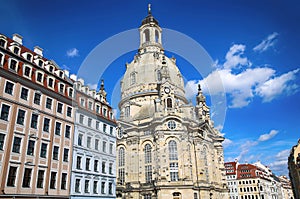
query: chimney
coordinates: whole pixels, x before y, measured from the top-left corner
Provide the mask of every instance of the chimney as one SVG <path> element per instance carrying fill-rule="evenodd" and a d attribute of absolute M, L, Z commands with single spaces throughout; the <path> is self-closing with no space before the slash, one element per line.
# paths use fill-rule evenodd
<path fill-rule="evenodd" d="M 13 39 L 12 37 L 13 41 L 14 41 L 22 45 L 22 41 L 23 37 L 18 34 L 13 34 Z"/>
<path fill-rule="evenodd" d="M 43 56 L 43 49 L 38 46 L 35 46 L 34 48 L 34 52 L 39 55 L 42 56 Z"/>
<path fill-rule="evenodd" d="M 69 71 L 68 70 L 64 70 L 65 75 L 68 77 L 69 77 Z"/>
<path fill-rule="evenodd" d="M 71 74 L 70 77 L 71 80 L 76 81 L 77 81 L 77 76 L 75 74 Z"/>
<path fill-rule="evenodd" d="M 84 80 L 81 78 L 80 78 L 76 81 L 79 81 L 83 86 L 84 84 Z"/>

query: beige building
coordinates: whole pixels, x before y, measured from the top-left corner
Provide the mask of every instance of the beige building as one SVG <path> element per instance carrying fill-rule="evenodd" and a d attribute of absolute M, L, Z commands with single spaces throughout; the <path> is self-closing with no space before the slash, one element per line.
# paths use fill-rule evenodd
<path fill-rule="evenodd" d="M 0 197 L 13 198 L 29 197 L 66 198 L 69 194 L 71 165 L 72 161 L 72 145 L 74 124 L 74 110 L 72 106 L 72 101 L 74 94 L 72 83 L 68 80 L 66 72 L 60 69 L 55 63 L 43 57 L 42 49 L 36 46 L 33 52 L 22 45 L 22 37 L 15 34 L 12 39 L 0 34 L 0 178 L 1 182 L 0 187 Z"/>
<path fill-rule="evenodd" d="M 290 180 L 285 176 L 278 176 L 278 178 L 282 186 L 282 190 L 281 188 L 283 199 L 294 199 L 294 195 L 292 189 Z"/>
<path fill-rule="evenodd" d="M 293 190 L 295 198 L 300 198 L 300 140 L 299 138 L 297 145 L 293 146 L 288 159 L 288 165 L 289 173 Z"/>
<path fill-rule="evenodd" d="M 209 108 L 199 86 L 196 106 L 191 105 L 185 97 L 184 83 L 183 78 L 176 64 L 176 59 L 166 57 L 162 44 L 162 30 L 149 10 L 148 16 L 143 20 L 139 29 L 140 33 L 140 44 L 138 52 L 133 61 L 126 65 L 126 71 L 121 83 L 121 100 L 119 104 L 120 114 L 117 144 L 117 198 L 149 199 L 154 198 L 190 199 L 229 198 L 225 178 L 222 143 L 224 139 L 219 131 L 215 129 L 210 118 Z"/>

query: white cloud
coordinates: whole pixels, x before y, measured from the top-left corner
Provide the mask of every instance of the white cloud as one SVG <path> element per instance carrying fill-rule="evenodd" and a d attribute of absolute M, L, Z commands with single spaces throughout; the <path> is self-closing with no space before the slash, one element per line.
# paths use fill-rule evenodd
<path fill-rule="evenodd" d="M 238 44 L 234 44 L 227 53 L 225 57 L 226 58 L 226 62 L 224 64 L 224 68 L 230 69 L 231 68 L 235 68 L 238 66 L 246 66 L 251 65 L 251 64 L 247 58 L 248 57 L 242 57 L 242 56 L 244 53 L 246 46 L 244 45 Z"/>
<path fill-rule="evenodd" d="M 240 160 L 238 161 L 244 160 L 244 158 L 248 153 L 251 147 L 255 146 L 259 143 L 256 141 L 251 141 L 249 140 L 247 141 L 243 144 L 240 146 L 240 154 L 234 159 Z"/>
<path fill-rule="evenodd" d="M 287 159 L 290 154 L 290 150 L 288 148 L 287 150 L 283 150 L 276 154 L 276 158 L 280 160 L 287 160 Z"/>
<path fill-rule="evenodd" d="M 222 144 L 224 148 L 225 148 L 231 145 L 233 142 L 232 140 L 226 138 L 223 142 Z"/>
<path fill-rule="evenodd" d="M 254 51 L 261 52 L 265 51 L 269 48 L 273 46 L 274 46 L 274 45 L 277 40 L 277 36 L 280 35 L 276 32 L 275 32 L 271 34 L 265 39 L 263 41 L 253 48 Z"/>
<path fill-rule="evenodd" d="M 185 90 L 187 99 L 193 99 L 196 95 L 198 91 L 198 84 L 200 84 L 204 94 L 209 95 L 227 94 L 230 102 L 229 107 L 234 108 L 239 108 L 247 106 L 256 95 L 262 98 L 263 102 L 269 102 L 278 96 L 284 94 L 288 95 L 298 91 L 298 86 L 292 81 L 296 79 L 299 69 L 294 70 L 279 76 L 275 75 L 276 71 L 274 69 L 267 67 L 248 68 L 251 64 L 247 57 L 242 57 L 245 50 L 245 45 L 238 44 L 234 44 L 229 50 L 226 55 L 226 61 L 222 66 L 216 61 L 216 70 L 212 71 L 208 76 L 201 80 L 191 80 L 187 82 Z M 232 70 L 237 68 L 237 66 L 247 67 L 246 69 L 240 68 L 238 72 Z"/>
<path fill-rule="evenodd" d="M 287 163 L 288 161 L 288 157 L 290 153 L 290 150 L 282 150 L 276 154 L 274 162 L 270 163 L 270 169 L 274 172 L 280 175 L 288 175 L 288 171 L 287 167 L 288 167 Z"/>
<path fill-rule="evenodd" d="M 258 140 L 261 141 L 266 141 L 272 138 L 277 134 L 278 134 L 278 131 L 276 130 L 271 130 L 270 133 L 260 135 L 260 136 Z"/>
<path fill-rule="evenodd" d="M 296 79 L 296 75 L 299 71 L 299 69 L 295 69 L 295 70 L 289 72 L 282 75 L 281 76 L 270 79 L 259 86 L 256 90 L 257 94 L 262 97 L 264 102 L 268 102 L 272 100 L 277 96 L 285 92 L 288 94 L 292 93 L 296 91 L 298 87 L 299 86 L 293 83 L 292 84 L 292 80 Z"/>
<path fill-rule="evenodd" d="M 75 48 L 71 48 L 73 49 L 69 49 L 66 53 L 68 57 L 72 57 L 79 56 L 79 50 Z"/>

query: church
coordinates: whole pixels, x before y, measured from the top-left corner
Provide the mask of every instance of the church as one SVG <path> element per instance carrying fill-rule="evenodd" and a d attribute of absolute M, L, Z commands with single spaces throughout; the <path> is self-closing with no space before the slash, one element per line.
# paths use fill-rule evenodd
<path fill-rule="evenodd" d="M 210 116 L 210 110 L 206 103 L 206 99 L 199 84 L 195 107 L 190 103 L 185 96 L 184 81 L 181 73 L 176 64 L 176 59 L 167 57 L 164 53 L 162 41 L 162 30 L 158 22 L 153 16 L 149 5 L 147 17 L 143 19 L 139 28 L 140 38 L 140 46 L 131 63 L 126 64 L 126 71 L 121 82 L 121 99 L 119 103 L 120 115 L 118 122 L 117 149 L 117 187 L 116 194 L 117 198 L 152 199 L 213 199 L 228 198 L 228 192 L 226 184 L 224 164 L 224 157 L 222 143 L 225 139 L 214 126 Z"/>

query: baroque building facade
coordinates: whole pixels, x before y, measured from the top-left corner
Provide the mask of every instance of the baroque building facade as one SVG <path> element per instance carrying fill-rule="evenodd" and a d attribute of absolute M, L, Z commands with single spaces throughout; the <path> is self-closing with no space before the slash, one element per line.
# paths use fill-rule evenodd
<path fill-rule="evenodd" d="M 23 39 L 20 35 L 14 34 L 12 39 L 0 34 L 0 198 L 111 198 L 115 198 L 116 173 L 115 169 L 116 155 L 115 151 L 116 145 L 116 123 L 111 107 L 106 100 L 106 94 L 103 83 L 99 91 L 91 90 L 85 85 L 83 80 L 69 74 L 68 70 L 62 70 L 55 62 L 44 57 L 42 49 L 36 46 L 33 51 L 23 46 Z"/>
<path fill-rule="evenodd" d="M 293 146 L 290 152 L 290 154 L 288 158 L 288 162 L 289 176 L 290 177 L 293 190 L 293 191 L 295 198 L 300 198 L 300 140 L 299 138 L 297 145 Z"/>
<path fill-rule="evenodd" d="M 222 143 L 224 139 L 218 130 L 214 128 L 205 98 L 199 85 L 196 106 L 191 105 L 185 97 L 184 83 L 182 75 L 177 66 L 175 58 L 168 58 L 164 53 L 162 42 L 162 31 L 157 20 L 153 17 L 149 7 L 148 14 L 139 28 L 140 36 L 140 45 L 137 54 L 132 62 L 126 65 L 126 71 L 121 82 L 121 99 L 119 103 L 120 117 L 118 121 L 117 150 L 117 198 L 151 199 L 156 198 L 189 199 L 208 198 L 228 198 L 228 191 L 226 186 Z"/>

